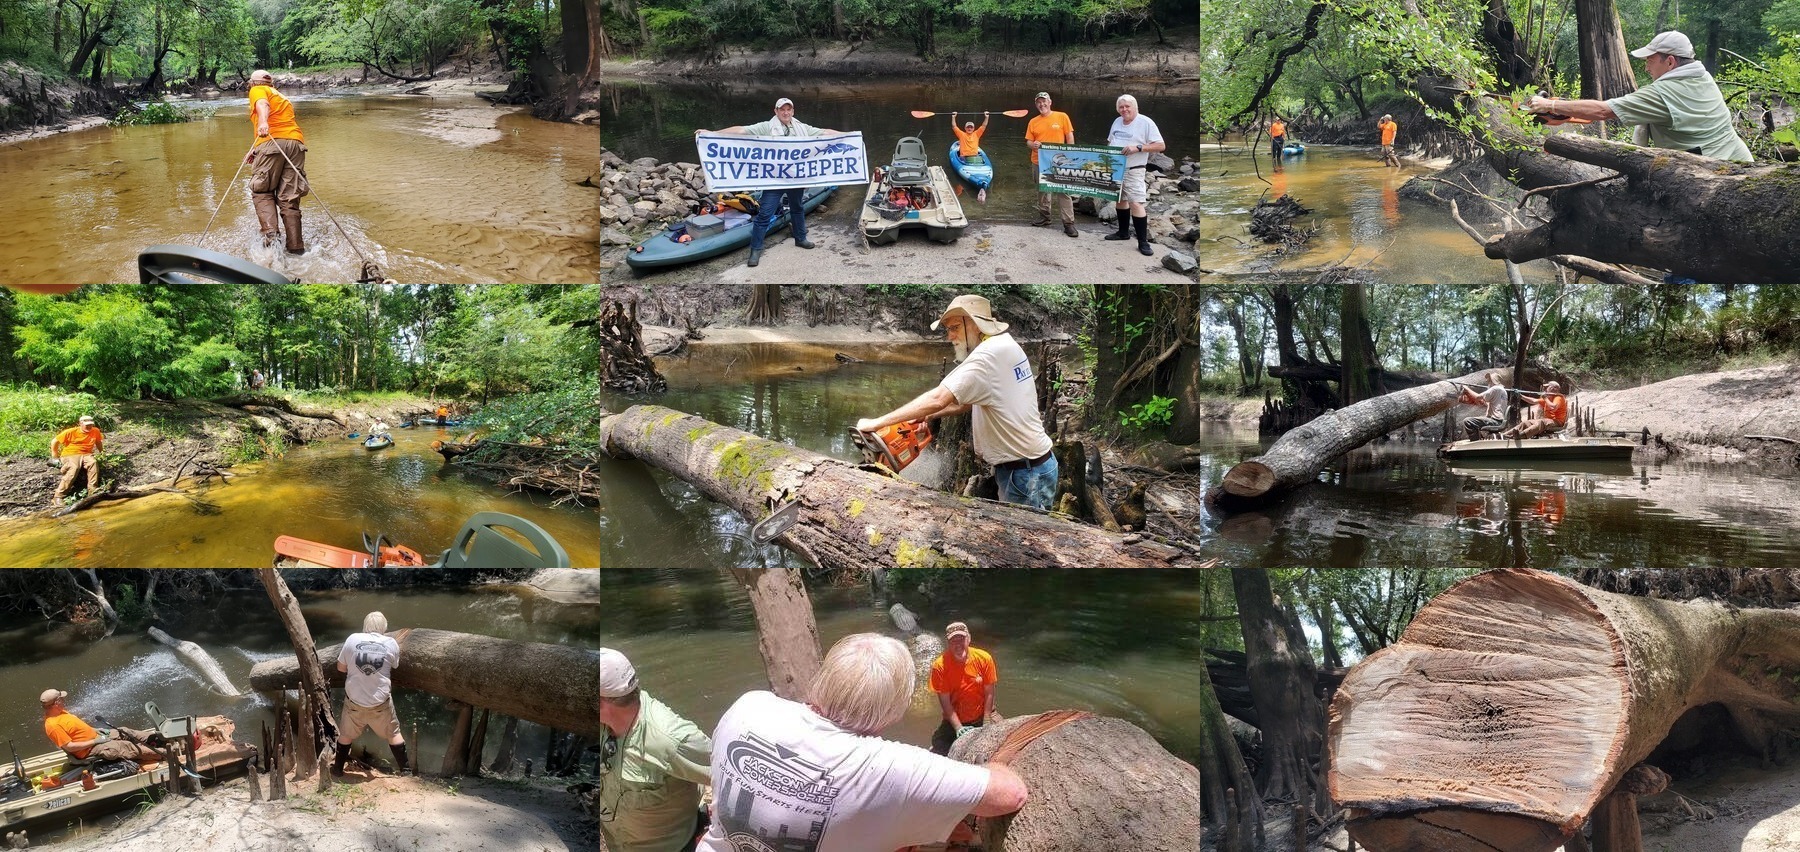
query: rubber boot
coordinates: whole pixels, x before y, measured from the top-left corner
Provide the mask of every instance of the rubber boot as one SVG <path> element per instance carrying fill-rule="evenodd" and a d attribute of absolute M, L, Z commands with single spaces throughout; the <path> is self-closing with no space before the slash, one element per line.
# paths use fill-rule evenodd
<path fill-rule="evenodd" d="M 253 200 L 262 238 L 262 245 L 267 248 L 273 244 L 279 236 L 280 222 L 275 197 L 269 193 L 254 193 Z"/>
<path fill-rule="evenodd" d="M 1132 216 L 1131 222 L 1138 243 L 1137 247 L 1140 254 L 1151 257 L 1154 253 L 1147 236 L 1147 217 Z"/>
<path fill-rule="evenodd" d="M 336 756 L 331 771 L 334 776 L 342 776 L 345 764 L 349 754 L 350 749 L 349 745 L 339 742 L 336 746 Z"/>
<path fill-rule="evenodd" d="M 1130 238 L 1131 218 L 1126 210 L 1120 210 L 1115 208 L 1118 228 L 1115 233 L 1106 235 L 1104 239 L 1110 241 L 1122 241 Z"/>
<path fill-rule="evenodd" d="M 400 744 L 391 746 L 399 775 L 407 775 L 411 774 L 407 745 L 404 742 Z"/>
<path fill-rule="evenodd" d="M 285 240 L 285 251 L 291 255 L 300 255 L 306 251 L 302 234 L 302 219 L 301 210 L 281 210 L 281 215 Z"/>

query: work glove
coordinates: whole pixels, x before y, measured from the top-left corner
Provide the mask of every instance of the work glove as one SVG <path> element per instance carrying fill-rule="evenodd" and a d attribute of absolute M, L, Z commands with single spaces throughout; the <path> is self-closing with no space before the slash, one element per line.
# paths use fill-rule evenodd
<path fill-rule="evenodd" d="M 975 730 L 975 726 L 964 726 L 959 728 L 956 733 L 956 739 L 960 740 L 964 736 L 971 733 Z"/>

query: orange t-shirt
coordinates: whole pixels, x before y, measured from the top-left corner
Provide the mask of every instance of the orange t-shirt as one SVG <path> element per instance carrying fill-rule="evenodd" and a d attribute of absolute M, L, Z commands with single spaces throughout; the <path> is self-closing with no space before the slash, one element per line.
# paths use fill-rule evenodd
<path fill-rule="evenodd" d="M 53 444 L 60 445 L 61 449 L 57 454 L 61 456 L 84 455 L 93 455 L 103 442 L 103 433 L 97 428 L 86 428 L 76 426 L 65 430 L 58 434 Z"/>
<path fill-rule="evenodd" d="M 1051 111 L 1050 113 L 1037 115 L 1029 121 L 1025 138 L 1029 141 L 1036 141 L 1042 143 L 1067 144 L 1073 132 L 1073 123 L 1066 114 L 1058 111 Z M 1031 161 L 1034 165 L 1038 163 L 1038 150 L 1031 149 Z"/>
<path fill-rule="evenodd" d="M 1284 122 L 1277 120 L 1270 125 L 1269 132 L 1272 137 L 1281 137 L 1285 136 L 1285 131 L 1286 127 Z"/>
<path fill-rule="evenodd" d="M 71 742 L 92 740 L 97 737 L 97 732 L 80 719 L 65 711 L 54 716 L 46 717 L 44 724 L 44 729 L 47 735 L 59 749 Z M 85 758 L 92 747 L 73 754 L 77 759 Z"/>
<path fill-rule="evenodd" d="M 269 130 L 271 138 L 292 140 L 304 143 L 304 138 L 297 124 L 292 104 L 273 87 L 265 85 L 256 85 L 249 90 L 250 120 L 254 137 L 257 122 L 256 105 L 259 100 L 267 99 L 269 103 Z"/>
<path fill-rule="evenodd" d="M 436 416 L 440 418 L 446 417 L 449 413 L 447 407 L 440 406 L 436 411 Z"/>
<path fill-rule="evenodd" d="M 959 720 L 966 723 L 981 720 L 986 702 L 985 690 L 997 682 L 997 669 L 989 652 L 970 646 L 964 663 L 958 666 L 947 653 L 942 654 L 933 662 L 929 685 L 934 693 L 950 695 L 952 707 Z"/>
<path fill-rule="evenodd" d="M 973 131 L 965 131 L 959 128 L 953 127 L 953 131 L 959 141 L 959 154 L 966 159 L 974 156 L 979 152 L 979 141 L 985 132 L 985 127 L 978 127 Z"/>
<path fill-rule="evenodd" d="M 1551 420 L 1559 425 L 1566 425 L 1568 413 L 1568 404 L 1566 396 L 1559 394 L 1549 394 L 1542 397 L 1540 401 L 1541 410 L 1544 417 Z"/>
<path fill-rule="evenodd" d="M 1381 133 L 1381 144 L 1386 145 L 1392 145 L 1397 132 L 1397 124 L 1391 121 L 1378 123 Z"/>

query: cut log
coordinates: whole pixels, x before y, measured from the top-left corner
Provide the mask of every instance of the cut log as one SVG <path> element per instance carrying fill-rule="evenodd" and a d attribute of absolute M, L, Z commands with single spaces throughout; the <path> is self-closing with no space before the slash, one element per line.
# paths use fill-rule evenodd
<path fill-rule="evenodd" d="M 297 654 L 293 682 L 281 689 L 298 688 L 300 694 L 298 735 L 294 747 L 297 773 L 295 781 L 307 779 L 317 769 L 316 762 L 321 745 L 334 741 L 337 732 L 321 667 L 312 656 L 315 645 L 297 602 L 279 573 L 272 567 L 259 569 L 259 574 L 271 602 Z"/>
<path fill-rule="evenodd" d="M 780 696 L 796 702 L 808 701 L 807 691 L 822 662 L 815 616 L 799 569 L 789 566 L 756 569 L 737 567 L 732 570 L 750 597 L 757 626 L 759 652 L 764 660 L 771 691 Z"/>
<path fill-rule="evenodd" d="M 872 569 L 932 567 L 1033 567 L 1052 568 L 1199 567 L 1202 561 L 1187 550 L 1138 534 L 1119 535 L 1030 509 L 959 497 L 863 470 L 851 463 L 769 440 L 664 407 L 636 406 L 600 421 L 601 450 L 617 457 L 636 458 L 694 484 L 701 492 L 756 521 L 768 514 L 770 501 L 798 500 L 800 521 L 779 539 L 820 568 Z"/>
<path fill-rule="evenodd" d="M 1379 396 L 1323 415 L 1283 435 L 1264 454 L 1237 464 L 1226 473 L 1222 483 L 1207 492 L 1208 505 L 1227 512 L 1251 510 L 1272 503 L 1290 490 L 1315 480 L 1320 472 L 1344 454 L 1384 434 L 1436 414 L 1457 404 L 1460 391 L 1455 382 L 1486 385 L 1487 369 L 1452 380 L 1441 381 Z"/>
<path fill-rule="evenodd" d="M 1171 755 L 1143 730 L 1125 720 L 1087 716 L 1056 728 L 1033 741 L 1008 762 L 1025 780 L 1030 795 L 1024 807 L 1011 817 L 983 820 L 980 834 L 983 848 L 1011 852 L 1194 852 L 1200 845 L 1200 774 L 1197 768 Z M 1021 715 L 979 728 L 955 742 L 949 756 L 977 765 L 990 760 L 1010 733 L 1038 717 Z"/>
<path fill-rule="evenodd" d="M 392 675 L 393 688 L 419 690 L 559 729 L 598 739 L 599 666 L 597 650 L 537 643 L 520 642 L 479 635 L 426 629 L 410 629 L 391 633 L 400 644 L 400 661 Z M 251 688 L 261 691 L 291 689 L 299 682 L 296 659 L 289 657 L 259 662 L 250 673 Z M 319 648 L 317 658 L 331 685 L 341 687 L 345 676 L 335 668 L 340 645 Z"/>
<path fill-rule="evenodd" d="M 1795 673 L 1800 671 L 1800 610 L 1738 609 L 1710 601 L 1679 603 L 1602 592 L 1545 572 L 1509 569 L 1484 573 L 1451 587 L 1423 608 L 1398 641 L 1353 667 L 1330 706 L 1328 783 L 1334 802 L 1348 810 L 1350 836 L 1373 850 L 1549 852 L 1569 839 L 1692 707 L 1722 704 L 1744 741 L 1770 748 L 1777 732 L 1800 729 Z"/>
<path fill-rule="evenodd" d="M 165 632 L 152 626 L 148 631 L 151 638 L 174 649 L 178 654 L 189 661 L 206 679 L 214 689 L 224 695 L 236 697 L 243 695 L 242 691 L 232 684 L 217 661 L 201 647 L 190 641 L 175 639 Z"/>

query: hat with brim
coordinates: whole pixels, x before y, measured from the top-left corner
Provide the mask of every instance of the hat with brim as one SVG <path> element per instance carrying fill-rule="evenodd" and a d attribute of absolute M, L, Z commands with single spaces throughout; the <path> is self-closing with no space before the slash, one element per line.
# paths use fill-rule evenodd
<path fill-rule="evenodd" d="M 622 653 L 610 648 L 601 648 L 601 677 L 600 694 L 602 698 L 619 698 L 630 694 L 638 689 L 638 680 L 634 668 L 628 659 Z"/>
<path fill-rule="evenodd" d="M 1656 35 L 1645 47 L 1630 52 L 1632 56 L 1642 59 L 1655 54 L 1663 54 L 1691 59 L 1696 58 L 1691 40 L 1681 31 L 1666 31 Z"/>
<path fill-rule="evenodd" d="M 40 694 L 40 703 L 43 705 L 48 705 L 63 699 L 67 696 L 67 692 L 54 689 L 48 689 Z"/>
<path fill-rule="evenodd" d="M 950 623 L 946 629 L 946 639 L 953 639 L 959 636 L 966 639 L 970 638 L 970 631 L 965 623 L 959 621 Z"/>
<path fill-rule="evenodd" d="M 78 418 L 78 423 L 86 425 L 95 423 L 94 417 L 87 415 L 83 415 Z"/>
<path fill-rule="evenodd" d="M 938 330 L 944 321 L 954 314 L 963 314 L 973 321 L 981 332 L 986 335 L 998 335 L 1008 331 L 1009 325 L 995 319 L 989 301 L 980 295 L 962 295 L 953 300 L 937 321 L 930 326 L 933 331 Z"/>

